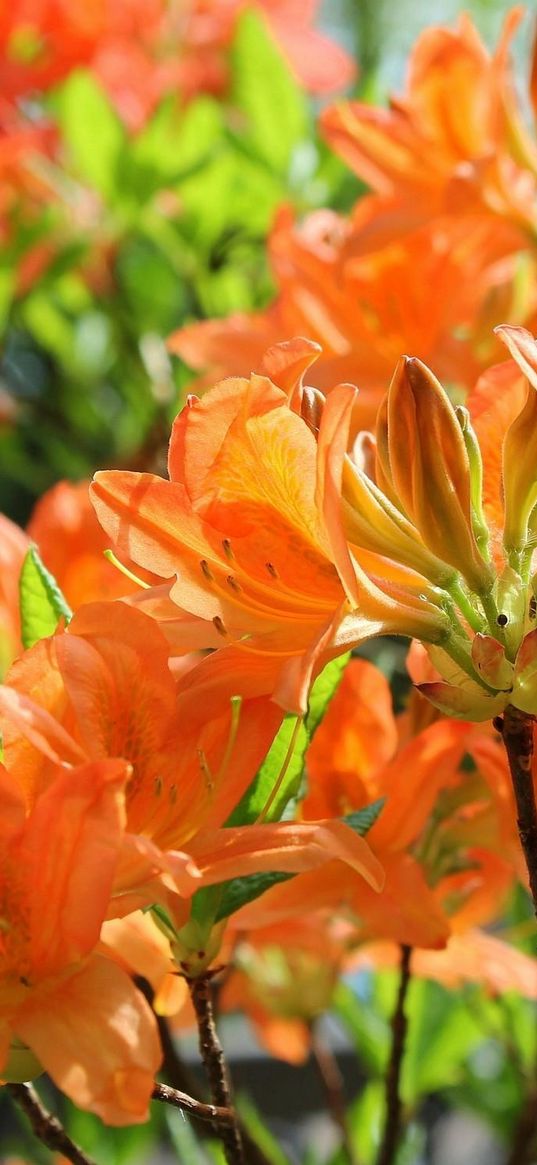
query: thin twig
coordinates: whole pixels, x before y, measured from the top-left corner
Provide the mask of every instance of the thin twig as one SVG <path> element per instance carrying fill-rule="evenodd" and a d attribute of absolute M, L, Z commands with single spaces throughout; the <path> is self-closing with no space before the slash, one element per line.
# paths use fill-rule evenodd
<path fill-rule="evenodd" d="M 412 947 L 402 943 L 401 948 L 399 984 L 396 1003 L 391 1022 L 392 1034 L 392 1042 L 390 1059 L 387 1070 L 385 1091 L 386 1105 L 384 1133 L 376 1165 L 393 1165 L 401 1131 L 402 1119 L 402 1101 L 400 1091 L 401 1072 L 408 1024 L 405 1007 L 411 976 L 411 961 Z"/>
<path fill-rule="evenodd" d="M 504 711 L 501 723 L 501 732 L 507 754 L 516 804 L 518 832 L 526 863 L 535 912 L 537 917 L 537 812 L 532 773 L 534 717 L 509 704 Z"/>
<path fill-rule="evenodd" d="M 175 1089 L 182 1091 L 189 1095 L 199 1091 L 200 1087 L 199 1081 L 191 1070 L 183 1061 L 179 1053 L 176 1043 L 172 1037 L 168 1021 L 163 1016 L 155 1014 L 163 1052 L 163 1061 L 162 1070 L 168 1081 Z M 241 1118 L 237 1114 L 247 1165 L 271 1165 L 270 1161 L 257 1142 L 251 1135 Z M 137 977 L 136 983 L 152 1006 L 154 993 L 148 982 L 141 977 Z M 207 1123 L 202 1121 L 197 1129 L 198 1135 L 203 1138 L 207 1136 Z M 193 1111 L 190 1115 L 195 1121 L 198 1114 Z"/>
<path fill-rule="evenodd" d="M 511 1135 L 509 1154 L 506 1161 L 506 1165 L 531 1165 L 535 1159 L 535 1151 L 537 1147 L 537 1085 L 534 1085 L 528 1092 L 521 1108 L 518 1119 Z"/>
<path fill-rule="evenodd" d="M 210 973 L 188 981 L 189 988 L 198 1026 L 200 1055 L 204 1064 L 213 1103 L 218 1106 L 232 1111 L 233 1121 L 229 1126 L 215 1125 L 215 1131 L 222 1143 L 228 1165 L 245 1165 L 244 1153 L 238 1121 L 232 1105 L 231 1092 L 223 1051 L 217 1034 L 212 1006 L 211 989 L 211 977 Z"/>
<path fill-rule="evenodd" d="M 58 1118 L 47 1111 L 32 1085 L 25 1083 L 8 1083 L 6 1087 L 8 1092 L 16 1103 L 24 1112 L 28 1119 L 35 1136 L 50 1150 L 59 1152 L 75 1165 L 94 1165 L 93 1160 L 89 1157 L 71 1140 Z"/>
<path fill-rule="evenodd" d="M 233 1111 L 227 1108 L 201 1102 L 184 1092 L 162 1083 L 156 1083 L 153 1088 L 152 1099 L 169 1104 L 202 1120 L 216 1124 L 229 1125 L 234 1123 L 235 1115 Z"/>
<path fill-rule="evenodd" d="M 312 1024 L 310 1029 L 312 1054 L 324 1091 L 327 1110 L 341 1135 L 341 1145 L 351 1165 L 358 1165 L 358 1159 L 351 1141 L 346 1112 L 343 1078 L 336 1059 L 331 1049 L 320 1037 L 316 1025 Z"/>

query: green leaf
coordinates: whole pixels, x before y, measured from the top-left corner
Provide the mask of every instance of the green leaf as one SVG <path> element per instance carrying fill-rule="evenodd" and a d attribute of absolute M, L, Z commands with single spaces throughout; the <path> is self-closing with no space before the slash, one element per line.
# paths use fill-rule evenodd
<path fill-rule="evenodd" d="M 309 739 L 304 725 L 295 715 L 286 716 L 251 786 L 246 792 L 226 823 L 228 827 L 249 824 L 257 820 L 265 808 L 273 790 L 285 767 L 285 772 L 278 791 L 264 819 L 269 822 L 279 821 L 291 797 L 296 796 L 300 787 L 304 765 L 304 758 Z"/>
<path fill-rule="evenodd" d="M 20 576 L 19 589 L 22 643 L 26 649 L 54 632 L 61 617 L 68 623 L 72 617 L 72 613 L 55 579 L 44 565 L 36 548 L 32 546 L 25 557 Z"/>
<path fill-rule="evenodd" d="M 241 1092 L 237 1098 L 237 1106 L 242 1122 L 255 1143 L 259 1147 L 267 1165 L 290 1165 L 289 1158 L 283 1151 L 263 1119 L 251 1098 Z"/>
<path fill-rule="evenodd" d="M 407 1010 L 409 1025 L 403 1066 L 402 1091 L 405 1102 L 413 1106 L 422 1095 L 457 1084 L 462 1078 L 470 1054 L 483 1041 L 482 1029 L 460 999 L 437 984 L 426 980 L 415 980 L 410 986 Z"/>
<path fill-rule="evenodd" d="M 246 127 L 241 133 L 241 140 L 273 169 L 281 173 L 288 172 L 294 146 L 310 135 L 307 101 L 303 90 L 293 77 L 267 27 L 266 22 L 259 13 L 249 10 L 241 16 L 232 48 L 232 101 L 246 117 Z"/>
<path fill-rule="evenodd" d="M 250 875 L 234 879 L 224 884 L 225 888 L 215 921 L 218 922 L 239 910 L 243 906 L 257 898 L 274 885 L 287 880 L 295 876 L 294 874 L 279 872 L 269 872 Z"/>
<path fill-rule="evenodd" d="M 304 724 L 297 724 L 297 716 L 286 716 L 257 775 L 228 820 L 228 827 L 253 823 L 263 811 L 285 765 L 285 774 L 278 791 L 264 819 L 268 821 L 279 821 L 289 802 L 299 794 L 303 776 L 305 756 L 308 745 L 324 716 L 331 700 L 341 681 L 350 652 L 330 662 L 312 686 L 307 713 Z M 375 812 L 375 820 L 382 806 L 372 807 L 367 809 Z"/>
<path fill-rule="evenodd" d="M 350 652 L 331 661 L 323 670 L 314 683 L 311 690 L 305 724 L 310 739 L 313 737 L 327 710 L 329 704 L 342 680 L 344 671 L 350 658 Z"/>
<path fill-rule="evenodd" d="M 382 1077 L 390 1045 L 390 1030 L 389 1021 L 379 1013 L 372 1000 L 359 996 L 347 982 L 340 981 L 335 990 L 330 1009 L 338 1016 L 352 1041 L 360 1060 L 374 1076 Z"/>
<path fill-rule="evenodd" d="M 363 808 L 347 815 L 342 818 L 343 822 L 361 836 L 364 836 L 375 823 L 379 816 L 385 803 L 385 798 L 380 798 Z"/>
<path fill-rule="evenodd" d="M 126 145 L 126 136 L 121 123 L 107 97 L 92 73 L 77 69 L 70 76 L 63 88 L 61 96 L 60 125 L 71 156 L 79 175 L 107 198 L 115 193 L 120 173 L 120 160 Z"/>

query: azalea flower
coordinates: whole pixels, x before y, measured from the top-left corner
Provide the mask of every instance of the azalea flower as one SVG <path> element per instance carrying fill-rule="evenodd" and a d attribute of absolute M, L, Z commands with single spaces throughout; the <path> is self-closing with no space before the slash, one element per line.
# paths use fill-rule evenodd
<path fill-rule="evenodd" d="M 19 0 L 1 13 L 0 24 L 0 47 L 4 92 L 11 97 L 23 97 L 58 84 L 78 66 L 90 67 L 108 92 L 125 124 L 134 131 L 141 129 L 164 95 L 178 93 L 187 100 L 202 92 L 222 94 L 228 86 L 230 67 L 228 52 L 240 13 L 248 8 L 259 11 L 297 76 L 313 92 L 330 92 L 352 82 L 356 67 L 347 52 L 314 28 L 317 2 L 298 3 L 294 0 L 165 0 L 129 0 L 119 5 L 110 0 L 87 0 L 79 10 L 61 0 Z"/>
<path fill-rule="evenodd" d="M 182 926 L 189 913 L 185 900 L 201 886 L 264 870 L 294 871 L 318 867 L 336 855 L 378 887 L 382 884 L 382 868 L 365 841 L 343 823 L 324 819 L 309 823 L 252 824 L 246 827 L 223 828 L 231 812 L 252 780 L 271 743 L 283 714 L 266 696 L 232 701 L 217 689 L 202 701 L 192 698 L 191 672 L 177 682 L 168 666 L 169 648 L 151 617 L 120 603 L 82 606 L 65 632 L 37 644 L 15 664 L 0 691 L 0 707 L 4 720 L 5 756 L 30 806 L 56 776 L 58 767 L 122 756 L 133 767 L 126 789 L 127 834 L 115 880 L 111 917 L 160 900 Z"/>
<path fill-rule="evenodd" d="M 213 646 L 215 629 L 222 645 L 216 656 L 201 664 L 198 681 L 205 675 L 208 683 L 235 676 L 235 693 L 258 695 L 268 691 L 287 710 L 304 712 L 311 681 L 329 659 L 372 635 L 398 632 L 439 642 L 449 631 L 449 620 L 424 579 L 401 594 L 398 577 L 376 584 L 349 550 L 342 520 L 339 482 L 355 395 L 332 393 L 333 407 L 322 414 L 322 398 L 302 386 L 302 375 L 316 354 L 316 346 L 303 340 L 275 346 L 264 360 L 268 375 L 224 381 L 199 400 L 191 400 L 174 423 L 169 456 L 170 482 L 153 475 L 117 471 L 97 473 L 91 492 L 99 519 L 121 554 L 170 580 L 165 591 L 147 591 L 141 601 L 157 617 L 173 640 L 173 605 L 176 609 L 178 639 L 185 619 L 198 620 L 198 647 Z"/>
<path fill-rule="evenodd" d="M 280 211 L 268 242 L 272 274 L 278 289 L 276 300 L 263 312 L 233 314 L 227 318 L 199 321 L 183 326 L 170 337 L 169 347 L 200 375 L 192 386 L 196 391 L 227 375 L 247 376 L 253 368 L 262 374 L 265 349 L 291 335 L 307 336 L 323 347 L 308 373 L 308 383 L 327 394 L 340 382 L 356 383 L 360 389 L 354 408 L 352 432 L 372 428 L 387 383 L 402 351 L 409 350 L 436 369 L 438 376 L 458 391 L 469 390 L 486 367 L 501 356 L 501 345 L 492 333 L 492 326 L 507 318 L 514 322 L 528 322 L 537 307 L 530 279 L 527 297 L 520 295 L 519 283 L 515 304 L 515 276 L 518 257 L 495 223 L 476 216 L 438 217 L 413 231 L 377 237 L 377 210 L 360 199 L 350 219 L 328 210 L 316 211 L 297 225 L 287 207 Z M 430 286 L 436 291 L 431 301 Z"/>
<path fill-rule="evenodd" d="M 268 890 L 260 901 L 245 907 L 233 918 L 233 926 L 247 931 L 278 924 L 312 910 L 338 915 L 354 925 L 355 942 L 376 937 L 423 948 L 442 948 L 453 931 L 489 921 L 513 883 L 519 865 L 507 766 L 494 770 L 494 742 L 467 723 L 438 717 L 408 738 L 408 717 L 394 719 L 388 682 L 379 670 L 364 660 L 351 661 L 307 752 L 308 791 L 300 807 L 303 819 L 347 815 L 380 800 L 382 811 L 367 833 L 368 843 L 384 868 L 385 881 L 381 894 L 375 894 L 336 862 Z M 473 759 L 473 772 L 464 771 L 460 766 L 468 753 Z M 424 698 L 415 693 L 413 702 Z"/>
<path fill-rule="evenodd" d="M 439 649 L 431 647 L 428 654 L 443 681 L 421 685 L 421 689 L 443 712 L 475 720 L 489 719 L 509 704 L 531 714 L 536 708 L 531 661 L 534 653 L 532 565 L 534 542 L 532 515 L 536 491 L 533 452 L 537 381 L 536 344 L 524 329 L 503 326 L 497 330 L 527 380 L 523 408 L 516 409 L 517 396 L 512 397 L 512 418 L 503 437 L 501 485 L 504 498 L 495 498 L 495 514 L 503 513 L 503 533 L 489 529 L 482 488 L 483 459 L 468 411 L 454 409 L 437 380 L 419 360 L 402 358 L 377 419 L 375 476 L 369 477 L 360 463 L 360 451 L 355 459 L 347 457 L 342 468 L 342 495 L 347 536 L 352 544 L 366 548 L 376 564 L 380 556 L 404 570 L 417 571 L 440 589 L 446 612 L 452 599 L 452 632 Z M 342 388 L 337 395 L 351 395 L 353 390 Z M 506 418 L 505 403 L 497 415 Z"/>
<path fill-rule="evenodd" d="M 489 55 L 469 15 L 461 14 L 456 30 L 443 27 L 426 29 L 418 38 L 409 63 L 406 91 L 385 109 L 358 102 L 341 102 L 322 115 L 323 129 L 330 143 L 377 193 L 377 215 L 394 229 L 407 229 L 440 214 L 478 213 L 495 218 L 498 230 L 514 241 L 535 230 L 535 201 L 537 177 L 537 147 L 527 132 L 516 94 L 515 79 L 509 60 L 509 45 L 524 10 L 515 7 L 507 14 L 498 47 Z"/>
<path fill-rule="evenodd" d="M 112 887 L 123 833 L 123 790 L 129 766 L 121 760 L 102 760 L 59 772 L 27 812 L 22 792 L 11 774 L 0 766 L 1 915 L 0 920 L 0 1074 L 5 1079 L 27 1079 L 30 1073 L 45 1069 L 57 1084 L 78 1106 L 98 1114 L 106 1123 L 122 1125 L 144 1121 L 148 1116 L 148 1104 L 161 1057 L 156 1027 L 148 1005 L 125 972 L 96 950 Z"/>

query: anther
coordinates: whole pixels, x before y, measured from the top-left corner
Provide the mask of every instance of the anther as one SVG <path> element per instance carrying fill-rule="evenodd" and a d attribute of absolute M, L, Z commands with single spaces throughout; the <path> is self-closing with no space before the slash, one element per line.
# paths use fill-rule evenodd
<path fill-rule="evenodd" d="M 500 627 L 505 627 L 508 622 L 508 616 L 504 613 L 500 613 L 497 617 L 497 625 Z"/>
<path fill-rule="evenodd" d="M 270 562 L 266 562 L 265 566 L 270 576 L 275 579 L 279 579 L 279 574 L 275 566 Z"/>
<path fill-rule="evenodd" d="M 240 584 L 231 574 L 226 577 L 226 581 L 230 588 L 236 592 L 241 592 L 242 588 Z"/>
<path fill-rule="evenodd" d="M 155 789 L 155 793 L 157 797 L 161 795 L 163 788 L 163 781 L 162 777 L 158 776 L 154 780 Z"/>
<path fill-rule="evenodd" d="M 222 540 L 222 546 L 225 554 L 227 558 L 231 561 L 234 559 L 234 555 L 230 540 L 226 538 Z"/>
<path fill-rule="evenodd" d="M 212 620 L 214 626 L 218 633 L 227 639 L 227 631 L 221 617 L 217 615 Z"/>
<path fill-rule="evenodd" d="M 208 791 L 211 792 L 214 787 L 214 783 L 211 771 L 204 752 L 201 748 L 197 750 L 200 767 L 204 777 Z"/>
<path fill-rule="evenodd" d="M 211 571 L 207 560 L 204 559 L 200 561 L 200 566 L 203 574 L 208 581 L 214 581 L 214 577 Z"/>
<path fill-rule="evenodd" d="M 529 606 L 529 617 L 534 620 L 537 615 L 537 597 L 533 594 L 530 599 Z"/>
<path fill-rule="evenodd" d="M 169 791 L 169 798 L 171 805 L 175 805 L 177 798 L 177 787 L 175 784 L 171 784 Z"/>

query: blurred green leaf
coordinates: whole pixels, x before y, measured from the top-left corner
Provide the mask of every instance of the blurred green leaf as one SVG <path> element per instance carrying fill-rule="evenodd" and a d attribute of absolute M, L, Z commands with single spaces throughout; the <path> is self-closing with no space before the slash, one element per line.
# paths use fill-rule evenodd
<path fill-rule="evenodd" d="M 232 102 L 245 117 L 245 125 L 241 129 L 241 139 L 274 170 L 281 173 L 287 173 L 294 146 L 310 134 L 307 100 L 303 89 L 293 77 L 261 14 L 248 9 L 240 18 L 232 48 Z"/>
<path fill-rule="evenodd" d="M 403 1065 L 402 1084 L 402 1093 L 406 1102 L 413 1106 L 420 1096 L 448 1087 L 456 1083 L 462 1076 L 468 1056 L 483 1040 L 483 1031 L 479 1024 L 468 1011 L 459 995 L 449 992 L 434 982 L 416 979 L 410 985 L 407 1010 L 409 1024 Z"/>
<path fill-rule="evenodd" d="M 289 1157 L 284 1153 L 257 1109 L 251 1098 L 241 1092 L 237 1097 L 237 1108 L 245 1128 L 261 1150 L 268 1165 L 289 1165 Z"/>
<path fill-rule="evenodd" d="M 127 141 L 124 129 L 109 100 L 94 75 L 88 71 L 76 70 L 71 73 L 62 90 L 59 117 L 61 130 L 78 175 L 108 199 L 116 192 L 120 167 L 120 160 Z"/>
<path fill-rule="evenodd" d="M 36 548 L 31 547 L 25 557 L 21 572 L 19 584 L 21 631 L 23 646 L 27 649 L 42 639 L 54 633 L 60 619 L 63 618 L 68 624 L 72 613 L 53 575 L 45 567 Z"/>
<path fill-rule="evenodd" d="M 359 1059 L 373 1074 L 380 1077 L 383 1072 L 390 1046 L 390 1027 L 386 1019 L 380 1015 L 370 1000 L 360 996 L 346 981 L 340 981 L 335 990 L 330 1008 L 338 1017 L 352 1041 Z"/>
<path fill-rule="evenodd" d="M 380 1141 L 381 1131 L 381 1125 L 384 1103 L 384 1082 L 375 1080 L 368 1082 L 357 1100 L 350 1107 L 347 1114 L 349 1133 L 355 1150 L 362 1165 L 373 1165 Z"/>

